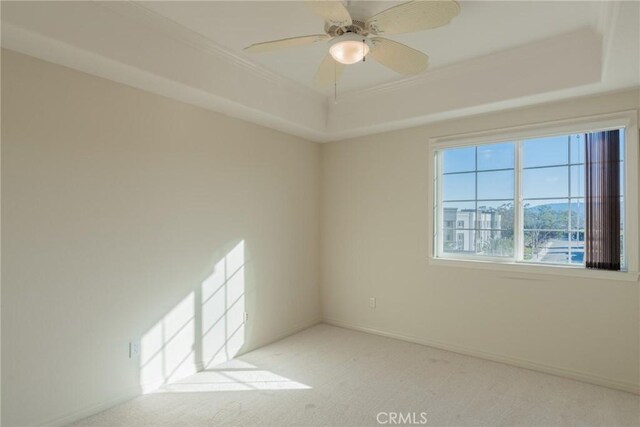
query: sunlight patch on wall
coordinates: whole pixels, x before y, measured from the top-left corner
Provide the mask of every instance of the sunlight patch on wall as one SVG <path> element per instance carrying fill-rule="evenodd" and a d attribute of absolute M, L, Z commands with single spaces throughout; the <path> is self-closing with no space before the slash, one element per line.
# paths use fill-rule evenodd
<path fill-rule="evenodd" d="M 217 262 L 210 276 L 194 291 L 190 293 L 144 334 L 141 340 L 140 373 L 140 382 L 144 394 L 166 384 L 171 383 L 192 374 L 206 366 L 210 366 L 229 360 L 235 356 L 244 344 L 245 282 L 244 273 L 245 261 L 243 240 Z"/>
<path fill-rule="evenodd" d="M 202 283 L 202 363 L 206 367 L 227 361 L 236 355 L 244 343 L 244 320 L 245 304 L 244 300 L 245 286 L 245 264 L 244 241 L 242 241 L 217 263 L 212 275 Z"/>
<path fill-rule="evenodd" d="M 177 305 L 159 322 L 150 329 L 143 337 L 141 341 L 141 365 L 140 380 L 144 393 L 160 385 L 196 372 L 196 363 L 194 349 L 194 326 L 195 318 L 194 303 L 195 299 L 193 291 Z"/>

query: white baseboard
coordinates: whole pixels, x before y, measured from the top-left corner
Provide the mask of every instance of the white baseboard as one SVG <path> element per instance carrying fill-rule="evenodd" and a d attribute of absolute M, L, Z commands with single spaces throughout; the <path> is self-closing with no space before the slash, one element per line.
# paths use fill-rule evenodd
<path fill-rule="evenodd" d="M 319 324 L 323 322 L 322 317 L 316 317 L 309 321 L 302 323 L 290 328 L 288 328 L 267 344 L 263 344 L 261 347 L 280 340 L 309 328 Z"/>
<path fill-rule="evenodd" d="M 583 372 L 548 365 L 528 360 L 489 353 L 482 351 L 411 336 L 377 329 L 363 326 L 348 322 L 325 318 L 323 322 L 331 325 L 377 335 L 401 340 L 462 354 L 502 363 L 576 380 L 636 394 L 640 394 L 640 384 L 615 380 Z"/>
<path fill-rule="evenodd" d="M 317 317 L 309 321 L 301 323 L 292 327 L 286 329 L 277 334 L 276 336 L 266 342 L 260 343 L 253 347 L 252 348 L 244 349 L 234 357 L 238 357 L 242 355 L 257 349 L 271 344 L 281 340 L 289 336 L 297 333 L 323 322 L 323 318 Z"/>
<path fill-rule="evenodd" d="M 112 398 L 98 404 L 88 406 L 77 411 L 61 416 L 49 421 L 44 422 L 38 425 L 50 427 L 61 427 L 98 413 L 117 405 L 132 399 L 140 395 L 140 387 L 135 386 L 124 390 L 113 397 Z"/>

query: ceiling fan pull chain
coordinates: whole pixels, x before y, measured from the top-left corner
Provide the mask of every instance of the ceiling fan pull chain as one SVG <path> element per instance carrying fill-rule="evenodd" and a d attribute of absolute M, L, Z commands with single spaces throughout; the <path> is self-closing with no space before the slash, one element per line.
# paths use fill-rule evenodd
<path fill-rule="evenodd" d="M 337 62 L 335 61 L 333 61 L 334 65 L 334 104 L 337 104 Z"/>
<path fill-rule="evenodd" d="M 362 62 L 365 62 L 366 60 L 366 50 L 365 45 L 366 45 L 364 37 L 362 41 L 363 45 L 362 47 L 363 51 L 363 57 Z"/>

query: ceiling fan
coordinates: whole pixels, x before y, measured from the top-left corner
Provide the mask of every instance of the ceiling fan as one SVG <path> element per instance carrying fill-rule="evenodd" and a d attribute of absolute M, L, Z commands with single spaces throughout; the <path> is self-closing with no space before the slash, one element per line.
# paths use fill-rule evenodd
<path fill-rule="evenodd" d="M 244 49 L 248 53 L 260 53 L 316 43 L 322 41 L 329 41 L 329 50 L 319 67 L 314 79 L 317 85 L 326 85 L 336 83 L 346 66 L 364 60 L 369 55 L 383 65 L 399 73 L 409 75 L 424 72 L 428 65 L 428 55 L 405 45 L 379 36 L 414 32 L 439 27 L 447 24 L 459 13 L 460 7 L 454 0 L 414 0 L 387 9 L 367 19 L 353 19 L 342 1 L 323 0 L 306 2 L 313 12 L 325 20 L 325 34 L 317 34 L 252 44 Z"/>

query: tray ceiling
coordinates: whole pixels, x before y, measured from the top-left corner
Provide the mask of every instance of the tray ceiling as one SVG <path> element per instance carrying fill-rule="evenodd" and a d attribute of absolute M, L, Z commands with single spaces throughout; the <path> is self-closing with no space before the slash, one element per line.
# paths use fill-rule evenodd
<path fill-rule="evenodd" d="M 61 2 L 2 2 L 2 46 L 59 64 L 314 140 L 325 141 L 373 133 L 456 117 L 559 99 L 640 86 L 640 2 L 526 1 L 509 2 L 461 1 L 461 13 L 449 25 L 437 29 L 389 37 L 428 53 L 431 65 L 427 73 L 409 78 L 396 74 L 371 60 L 348 67 L 338 88 L 338 100 L 333 99 L 333 90 L 314 87 L 311 80 L 327 48 L 324 43 L 277 52 L 249 55 L 241 50 L 250 43 L 321 32 L 324 24 L 301 2 L 283 1 L 135 2 L 87 1 Z M 346 3 L 354 16 L 366 18 L 399 2 L 352 1 Z"/>
<path fill-rule="evenodd" d="M 171 20 L 210 39 L 230 51 L 315 90 L 332 93 L 334 88 L 320 90 L 311 83 L 317 68 L 327 51 L 327 43 L 322 43 L 263 54 L 244 54 L 241 49 L 253 43 L 311 34 L 323 34 L 324 23 L 301 1 L 229 1 L 197 2 L 146 1 L 138 3 L 143 7 Z M 449 25 L 431 30 L 388 37 L 429 54 L 431 70 L 436 68 L 584 28 L 596 26 L 600 15 L 600 4 L 596 2 L 555 1 L 549 2 L 462 1 L 460 13 Z M 371 60 L 347 68 L 340 83 L 340 91 L 348 91 L 372 87 L 385 83 L 401 80 L 406 78 Z M 404 1 L 351 1 L 346 3 L 353 17 L 364 19 Z"/>

